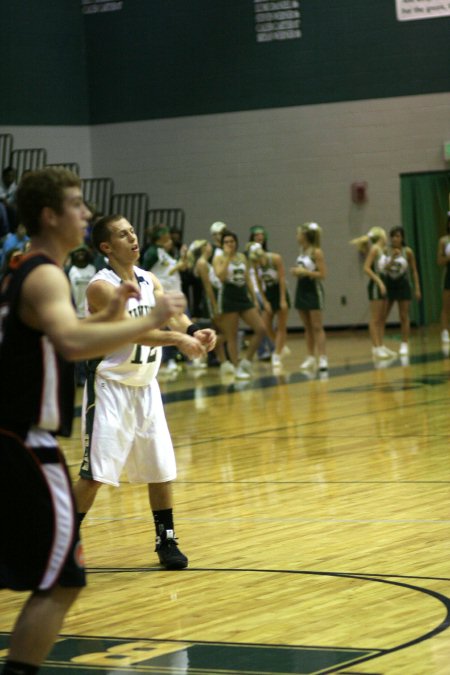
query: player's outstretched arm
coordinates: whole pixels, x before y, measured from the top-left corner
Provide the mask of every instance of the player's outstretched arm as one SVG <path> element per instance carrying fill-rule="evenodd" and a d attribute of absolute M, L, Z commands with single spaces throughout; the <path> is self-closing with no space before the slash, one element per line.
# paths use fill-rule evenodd
<path fill-rule="evenodd" d="M 60 354 L 68 360 L 78 360 L 97 357 L 114 350 L 123 345 L 137 340 L 138 336 L 149 330 L 166 324 L 171 317 L 185 309 L 185 300 L 183 294 L 172 294 L 159 298 L 151 314 L 128 321 L 117 320 L 124 315 L 124 307 L 128 298 L 140 291 L 132 284 L 125 284 L 112 299 L 112 305 L 104 308 L 106 315 L 98 317 L 96 322 L 81 321 L 77 319 L 71 300 L 69 282 L 61 269 L 53 265 L 41 265 L 30 273 L 24 283 L 19 311 L 22 320 L 28 325 L 46 334 L 53 343 Z"/>

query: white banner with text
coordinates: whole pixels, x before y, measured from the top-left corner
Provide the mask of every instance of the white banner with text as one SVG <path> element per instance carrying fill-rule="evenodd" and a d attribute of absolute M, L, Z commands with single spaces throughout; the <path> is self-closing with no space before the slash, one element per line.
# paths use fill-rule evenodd
<path fill-rule="evenodd" d="M 396 0 L 396 5 L 397 19 L 400 21 L 417 20 L 450 16 L 450 0 Z"/>

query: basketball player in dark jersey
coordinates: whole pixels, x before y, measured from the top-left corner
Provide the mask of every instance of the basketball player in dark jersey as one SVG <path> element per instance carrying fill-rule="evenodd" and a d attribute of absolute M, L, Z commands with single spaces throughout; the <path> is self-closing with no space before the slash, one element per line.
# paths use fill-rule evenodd
<path fill-rule="evenodd" d="M 20 185 L 17 194 L 19 213 L 31 239 L 30 250 L 2 280 L 0 290 L 0 519 L 0 588 L 32 591 L 14 626 L 3 675 L 28 675 L 36 673 L 52 647 L 66 614 L 86 580 L 70 480 L 64 459 L 55 439 L 56 434 L 70 435 L 73 411 L 74 381 L 72 361 L 101 355 L 105 349 L 112 350 L 167 322 L 170 317 L 183 311 L 186 304 L 182 295 L 166 296 L 156 304 L 151 313 L 133 321 L 123 321 L 127 299 L 138 296 L 138 288 L 132 283 L 121 284 L 105 311 L 83 322 L 78 321 L 71 298 L 69 282 L 62 268 L 68 253 L 82 243 L 90 214 L 84 203 L 78 176 L 64 169 L 46 169 L 27 173 Z"/>

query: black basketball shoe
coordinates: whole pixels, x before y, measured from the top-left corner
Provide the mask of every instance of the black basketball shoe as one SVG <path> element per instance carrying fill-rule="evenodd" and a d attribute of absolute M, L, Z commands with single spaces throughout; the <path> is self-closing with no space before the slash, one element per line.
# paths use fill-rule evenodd
<path fill-rule="evenodd" d="M 159 558 L 160 564 L 168 570 L 177 570 L 186 568 L 188 565 L 188 559 L 179 549 L 173 530 L 164 530 L 161 535 L 156 537 L 156 546 L 155 550 Z"/>

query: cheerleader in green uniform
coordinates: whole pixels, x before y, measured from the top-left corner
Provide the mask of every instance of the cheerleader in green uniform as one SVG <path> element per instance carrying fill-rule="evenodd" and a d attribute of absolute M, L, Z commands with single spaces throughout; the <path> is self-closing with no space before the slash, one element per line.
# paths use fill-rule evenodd
<path fill-rule="evenodd" d="M 395 227 L 390 230 L 390 244 L 387 250 L 384 268 L 387 294 L 386 321 L 394 303 L 398 303 L 401 331 L 401 343 L 399 352 L 400 356 L 407 356 L 409 352 L 408 340 L 410 331 L 409 309 L 412 297 L 411 278 L 414 284 L 415 300 L 421 300 L 420 284 L 414 252 L 405 244 L 403 227 Z"/>
<path fill-rule="evenodd" d="M 244 254 L 238 252 L 238 243 L 237 234 L 226 229 L 222 234 L 222 246 L 223 254 L 215 257 L 213 261 L 214 270 L 222 285 L 218 295 L 218 311 L 221 316 L 221 326 L 223 330 L 229 357 L 237 379 L 249 379 L 252 370 L 251 361 L 265 333 L 264 325 L 258 311 L 256 297 L 249 275 L 248 262 Z M 253 331 L 245 357 L 239 361 L 238 356 L 238 328 L 240 317 Z"/>
<path fill-rule="evenodd" d="M 289 298 L 286 288 L 285 270 L 282 258 L 279 254 L 265 251 L 261 243 L 252 242 L 247 247 L 248 257 L 255 270 L 255 277 L 258 284 L 263 303 L 262 317 L 268 337 L 275 343 L 275 350 L 271 357 L 272 366 L 276 368 L 281 366 L 281 358 L 284 352 L 286 343 L 288 311 L 290 305 Z M 272 326 L 276 317 L 277 322 L 276 327 Z"/>
<path fill-rule="evenodd" d="M 380 227 L 374 227 L 369 230 L 368 234 L 350 243 L 357 244 L 361 251 L 364 243 L 367 253 L 364 265 L 364 272 L 369 278 L 368 288 L 367 286 L 370 308 L 369 331 L 372 343 L 372 354 L 375 359 L 390 359 L 396 356 L 395 352 L 385 347 L 383 343 L 385 326 L 387 299 L 386 280 L 384 270 L 386 259 L 386 248 L 387 238 L 385 230 Z"/>
<path fill-rule="evenodd" d="M 223 331 L 221 323 L 222 318 L 218 308 L 218 297 L 222 284 L 215 273 L 213 266 L 210 261 L 213 254 L 213 246 L 205 239 L 192 242 L 188 250 L 188 259 L 190 267 L 194 276 L 202 281 L 203 293 L 201 303 L 202 317 L 210 320 L 212 325 L 216 330 L 218 335 L 216 343 L 215 352 L 217 358 L 221 365 L 221 372 L 226 371 L 225 363 L 226 359 L 223 342 Z"/>
<path fill-rule="evenodd" d="M 326 338 L 322 320 L 323 301 L 324 297 L 322 283 L 326 275 L 326 267 L 323 253 L 320 247 L 321 239 L 321 229 L 318 224 L 313 222 L 302 225 L 297 228 L 297 238 L 300 248 L 295 267 L 291 268 L 291 272 L 297 279 L 297 284 L 295 300 L 295 307 L 298 311 L 304 324 L 307 350 L 308 356 L 300 366 L 301 370 L 311 370 L 317 367 L 316 354 L 319 360 L 319 370 L 327 372 L 328 362 L 326 354 Z"/>
<path fill-rule="evenodd" d="M 443 266 L 445 269 L 443 284 L 442 309 L 441 312 L 441 339 L 443 346 L 448 349 L 450 341 L 449 331 L 450 309 L 450 210 L 447 214 L 447 234 L 439 239 L 438 248 L 437 261 L 438 265 Z"/>

